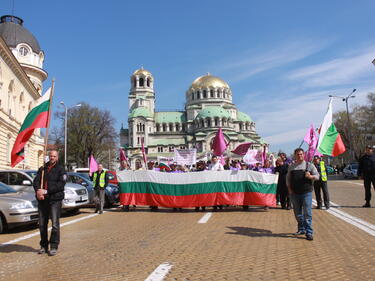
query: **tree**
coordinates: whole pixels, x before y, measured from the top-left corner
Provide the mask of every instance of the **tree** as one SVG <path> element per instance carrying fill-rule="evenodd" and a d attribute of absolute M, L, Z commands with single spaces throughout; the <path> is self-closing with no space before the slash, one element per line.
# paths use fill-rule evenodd
<path fill-rule="evenodd" d="M 360 106 L 355 106 L 350 113 L 350 124 L 352 140 L 352 148 L 354 152 L 355 159 L 358 160 L 360 156 L 364 153 L 365 146 L 369 144 L 374 144 L 375 140 L 375 93 L 369 93 L 367 96 L 368 104 Z M 347 112 L 345 111 L 341 111 L 334 114 L 333 119 L 339 133 L 340 133 L 344 143 L 347 148 L 349 148 L 349 138 Z M 349 160 L 349 156 L 347 152 L 342 156 L 346 161 Z"/>
<path fill-rule="evenodd" d="M 68 152 L 67 158 L 69 163 L 73 162 L 79 167 L 87 167 L 88 163 L 88 159 L 91 154 L 94 156 L 98 163 L 103 163 L 106 168 L 111 168 L 111 164 L 115 158 L 118 138 L 118 134 L 113 126 L 115 121 L 108 110 L 101 110 L 95 107 L 92 107 L 86 103 L 81 102 L 81 107 L 75 107 L 68 110 L 67 131 L 68 136 L 67 140 Z M 55 139 L 60 140 L 64 137 L 64 122 L 65 112 L 56 112 L 56 117 L 62 120 L 62 126 L 59 133 L 60 137 L 55 137 Z"/>

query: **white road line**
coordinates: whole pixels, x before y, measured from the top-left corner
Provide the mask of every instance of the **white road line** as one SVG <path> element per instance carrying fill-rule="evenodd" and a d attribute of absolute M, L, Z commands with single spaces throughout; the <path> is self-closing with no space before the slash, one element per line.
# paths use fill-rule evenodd
<path fill-rule="evenodd" d="M 144 280 L 147 281 L 162 281 L 166 276 L 170 270 L 173 266 L 171 263 L 167 262 L 161 264 Z"/>
<path fill-rule="evenodd" d="M 375 236 L 375 225 L 374 225 L 363 220 L 348 214 L 348 213 L 342 211 L 337 209 L 333 209 L 331 208 L 327 210 L 327 212 L 337 217 L 354 226 L 355 226 L 373 236 Z M 340 208 L 340 206 L 332 202 L 330 202 L 332 206 L 334 206 L 338 208 Z M 316 200 L 313 199 L 313 204 L 316 205 Z"/>
<path fill-rule="evenodd" d="M 0 247 L 7 245 L 13 244 L 18 242 L 24 240 L 31 238 L 40 234 L 38 230 L 37 232 L 32 233 L 9 241 L 4 243 L 0 244 Z M 92 214 L 76 219 L 60 224 L 60 227 L 64 227 L 64 226 L 79 222 L 80 221 L 88 219 L 98 215 L 99 214 Z M 51 229 L 51 227 L 49 227 L 48 230 L 49 232 Z M 104 210 L 103 214 L 105 212 Z"/>
<path fill-rule="evenodd" d="M 212 216 L 212 212 L 209 212 L 204 215 L 203 216 L 198 222 L 199 223 L 204 224 L 202 223 L 207 223 L 207 222 L 210 218 Z"/>
<path fill-rule="evenodd" d="M 348 181 L 347 182 L 352 184 L 359 185 L 363 186 L 363 183 L 360 183 Z"/>

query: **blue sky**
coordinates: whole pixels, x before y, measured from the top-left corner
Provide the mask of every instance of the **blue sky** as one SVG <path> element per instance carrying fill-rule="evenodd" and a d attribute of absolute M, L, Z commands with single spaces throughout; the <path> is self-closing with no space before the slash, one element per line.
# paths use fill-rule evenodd
<path fill-rule="evenodd" d="M 61 100 L 70 106 L 82 101 L 110 111 L 117 121 L 115 127 L 119 129 L 122 123 L 127 124 L 128 106 L 127 98 L 130 86 L 130 76 L 140 65 L 152 72 L 155 80 L 157 110 L 168 110 L 183 109 L 186 91 L 194 79 L 208 72 L 227 81 L 232 89 L 234 102 L 240 110 L 249 114 L 256 123 L 257 132 L 271 144 L 271 150 L 291 152 L 302 140 L 310 124 L 319 125 L 327 108 L 329 94 L 346 95 L 356 88 L 356 98 L 351 100 L 351 105 L 365 103 L 367 92 L 375 92 L 375 66 L 370 63 L 375 57 L 374 17 L 375 1 L 195 1 L 152 0 L 138 1 L 52 1 L 14 1 L 14 14 L 24 19 L 24 26 L 35 35 L 46 55 L 45 70 L 50 74 L 44 89 L 50 86 L 52 77 L 56 77 L 55 109 Z M 12 14 L 12 1 L 2 1 L 1 14 Z M 337 99 L 334 103 L 334 111 L 345 109 L 344 103 Z M 52 125 L 58 125 L 56 119 Z"/>

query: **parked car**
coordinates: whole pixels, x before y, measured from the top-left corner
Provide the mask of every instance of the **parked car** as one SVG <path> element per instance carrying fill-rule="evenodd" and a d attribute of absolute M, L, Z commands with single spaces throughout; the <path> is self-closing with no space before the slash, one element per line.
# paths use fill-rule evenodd
<path fill-rule="evenodd" d="M 86 187 L 88 191 L 89 197 L 89 203 L 93 204 L 94 203 L 94 199 L 95 191 L 94 193 L 93 183 L 90 179 L 88 175 L 86 173 L 82 174 L 80 173 L 68 172 L 67 175 L 68 175 L 67 182 L 69 182 L 82 185 Z M 113 184 L 110 184 L 106 187 L 105 192 L 105 207 L 109 207 L 113 204 L 118 202 L 119 200 L 119 190 L 118 186 Z"/>
<path fill-rule="evenodd" d="M 327 174 L 329 175 L 333 175 L 337 173 L 336 169 L 329 165 L 326 165 Z"/>
<path fill-rule="evenodd" d="M 35 197 L 34 192 L 35 194 L 32 184 L 33 181 L 36 176 L 37 172 L 36 170 L 0 170 L 0 181 L 6 184 L 11 187 L 17 191 L 22 191 L 30 193 Z M 64 190 L 65 193 L 65 197 L 62 203 L 63 210 L 73 213 L 78 212 L 80 207 L 88 203 L 88 192 L 86 188 L 81 185 L 76 184 L 72 183 L 66 183 Z"/>
<path fill-rule="evenodd" d="M 117 186 L 118 186 L 118 182 L 116 172 L 114 171 L 107 171 L 109 180 L 109 183 L 113 184 Z"/>
<path fill-rule="evenodd" d="M 348 164 L 343 170 L 344 179 L 345 178 L 357 178 L 358 167 L 358 163 L 350 163 L 352 164 Z"/>
<path fill-rule="evenodd" d="M 27 192 L 17 192 L 16 190 L 5 184 L 0 182 L 0 233 L 3 233 L 5 229 L 14 227 L 18 225 L 34 223 L 37 223 L 38 219 L 38 214 L 37 201 L 33 193 Z"/>

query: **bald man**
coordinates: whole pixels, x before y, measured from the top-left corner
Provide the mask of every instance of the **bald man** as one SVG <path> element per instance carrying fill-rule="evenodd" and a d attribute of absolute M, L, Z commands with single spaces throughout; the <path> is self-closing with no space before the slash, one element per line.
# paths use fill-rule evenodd
<path fill-rule="evenodd" d="M 66 181 L 66 175 L 64 167 L 58 163 L 58 153 L 55 149 L 49 152 L 49 161 L 39 169 L 33 183 L 34 188 L 38 202 L 39 221 L 40 237 L 41 235 L 40 245 L 41 247 L 38 253 L 41 254 L 47 253 L 51 256 L 56 255 L 60 240 L 60 226 L 59 221 L 61 213 L 62 201 L 64 198 L 64 189 Z M 52 229 L 49 241 L 48 238 L 48 224 L 49 218 L 51 218 L 52 224 Z M 50 247 L 48 252 L 49 245 Z"/>

